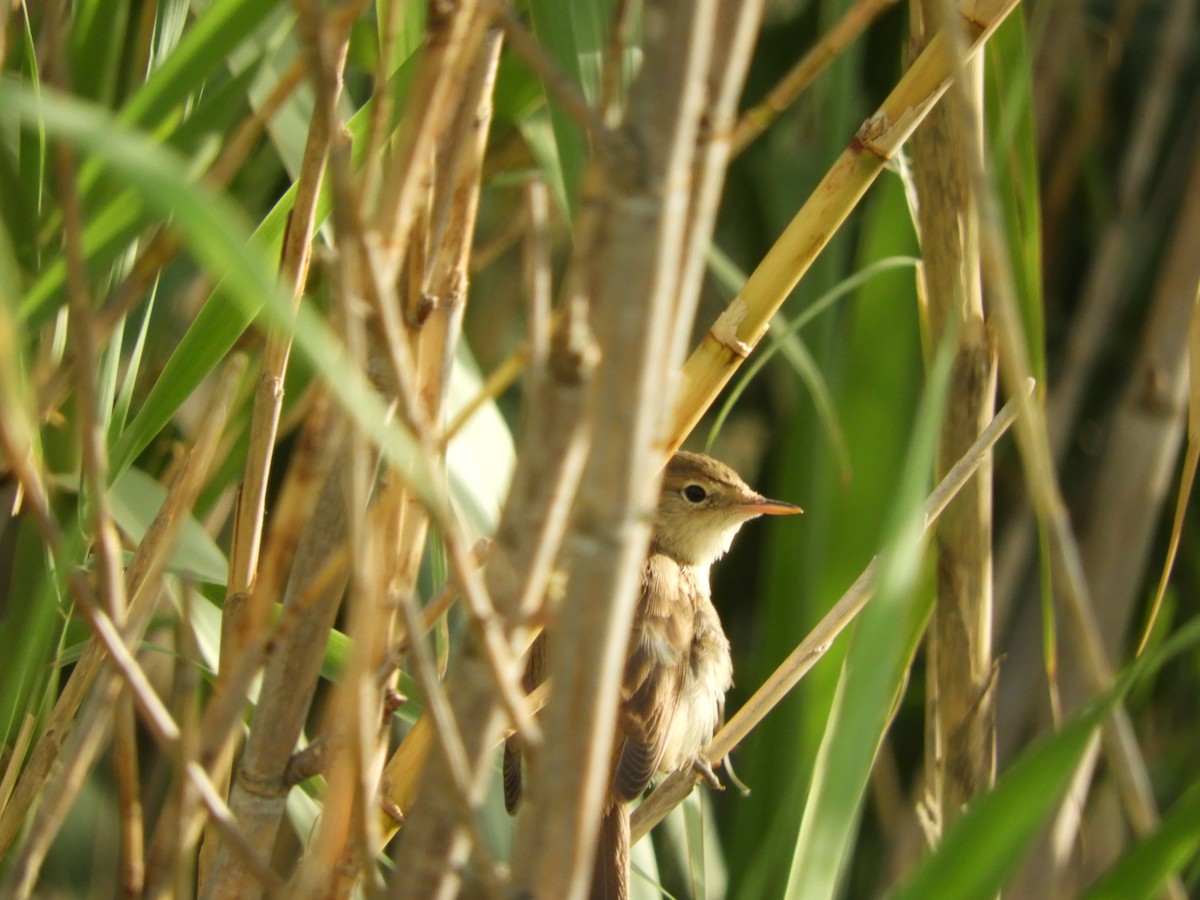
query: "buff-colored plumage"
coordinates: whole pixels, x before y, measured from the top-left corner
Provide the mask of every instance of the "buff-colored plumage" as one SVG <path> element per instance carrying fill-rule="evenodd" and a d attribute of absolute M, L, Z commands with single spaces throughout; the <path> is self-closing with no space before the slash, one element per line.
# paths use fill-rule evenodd
<path fill-rule="evenodd" d="M 733 682 L 729 643 L 710 597 L 709 568 L 728 549 L 741 524 L 760 515 L 797 513 L 799 508 L 765 498 L 748 487 L 731 468 L 707 456 L 680 451 L 665 469 L 650 550 L 643 574 L 622 683 L 609 796 L 606 800 L 591 894 L 597 900 L 628 896 L 628 803 L 642 794 L 655 774 L 689 767 L 700 757 L 721 721 L 725 694 Z M 514 745 L 506 745 L 504 768 L 506 806 L 514 812 L 521 793 L 520 761 Z M 528 691 L 541 682 L 542 638 L 532 647 L 525 682 Z"/>

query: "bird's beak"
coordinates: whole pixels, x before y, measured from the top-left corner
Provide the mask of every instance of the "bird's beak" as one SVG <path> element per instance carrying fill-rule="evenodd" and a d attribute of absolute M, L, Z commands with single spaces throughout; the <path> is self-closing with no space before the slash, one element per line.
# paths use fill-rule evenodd
<path fill-rule="evenodd" d="M 759 497 L 755 500 L 739 505 L 738 509 L 748 515 L 792 515 L 802 513 L 802 509 L 795 505 L 781 501 L 769 499 L 765 497 Z"/>

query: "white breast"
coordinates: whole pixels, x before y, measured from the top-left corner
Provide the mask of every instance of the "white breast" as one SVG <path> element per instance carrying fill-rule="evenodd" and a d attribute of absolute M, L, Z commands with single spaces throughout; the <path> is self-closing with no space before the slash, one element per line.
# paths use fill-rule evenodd
<path fill-rule="evenodd" d="M 701 597 L 695 610 L 695 637 L 691 648 L 688 670 L 684 680 L 660 769 L 670 771 L 688 766 L 707 746 L 720 723 L 725 694 L 732 685 L 732 665 L 729 643 L 722 630 L 715 610 L 707 597 Z"/>

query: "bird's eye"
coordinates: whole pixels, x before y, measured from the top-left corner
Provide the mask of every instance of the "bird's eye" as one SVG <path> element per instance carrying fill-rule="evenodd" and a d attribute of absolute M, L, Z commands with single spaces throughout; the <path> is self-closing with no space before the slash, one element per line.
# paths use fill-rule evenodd
<path fill-rule="evenodd" d="M 707 492 L 700 484 L 689 484 L 683 489 L 682 493 L 687 500 L 692 503 L 701 503 L 707 496 Z"/>

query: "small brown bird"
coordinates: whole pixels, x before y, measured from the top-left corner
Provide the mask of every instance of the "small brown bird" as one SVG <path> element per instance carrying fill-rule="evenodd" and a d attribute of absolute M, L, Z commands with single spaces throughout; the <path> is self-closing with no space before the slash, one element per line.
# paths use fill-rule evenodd
<path fill-rule="evenodd" d="M 591 891 L 592 900 L 622 900 L 628 896 L 630 835 L 628 804 L 642 794 L 655 774 L 695 766 L 711 781 L 716 780 L 703 753 L 722 719 L 725 694 L 733 682 L 729 643 L 710 598 L 709 569 L 726 552 L 741 525 L 757 516 L 801 513 L 800 507 L 766 498 L 749 488 L 733 469 L 701 453 L 678 452 L 666 466 L 648 558 L 644 568 L 623 678 L 609 791 L 605 803 Z M 515 811 L 521 795 L 520 756 L 513 740 L 506 743 L 504 759 L 505 801 L 510 814 Z M 525 676 L 526 691 L 542 682 L 543 638 L 532 646 Z"/>

